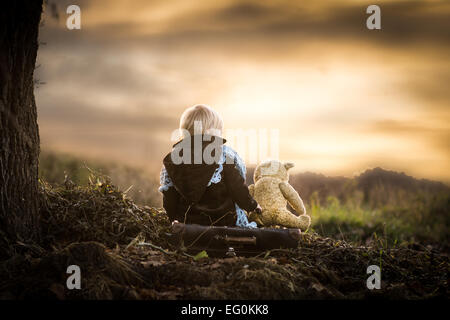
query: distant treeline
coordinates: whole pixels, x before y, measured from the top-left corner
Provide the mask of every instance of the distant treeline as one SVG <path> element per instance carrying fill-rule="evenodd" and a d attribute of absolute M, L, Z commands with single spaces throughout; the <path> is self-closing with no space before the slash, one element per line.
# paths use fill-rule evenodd
<path fill-rule="evenodd" d="M 376 168 L 367 170 L 358 176 L 351 178 L 343 177 L 339 176 L 335 177 L 330 177 L 320 174 L 309 172 L 292 174 L 289 181 L 292 186 L 298 191 L 300 195 L 308 204 L 312 201 L 318 201 L 322 205 L 326 203 L 329 197 L 336 197 L 342 204 L 351 201 L 356 201 L 374 208 L 389 205 L 393 205 L 405 207 L 409 206 L 411 201 L 415 201 L 419 197 L 434 195 L 450 194 L 450 187 L 441 182 L 415 178 L 399 172 L 385 170 L 381 168 Z M 248 168 L 247 175 L 247 181 L 249 184 L 253 183 L 253 176 L 254 168 Z"/>

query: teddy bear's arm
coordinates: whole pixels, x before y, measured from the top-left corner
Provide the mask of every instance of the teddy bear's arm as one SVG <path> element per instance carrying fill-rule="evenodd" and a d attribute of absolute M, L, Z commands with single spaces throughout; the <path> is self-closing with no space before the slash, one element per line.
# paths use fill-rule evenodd
<path fill-rule="evenodd" d="M 285 182 L 280 182 L 279 187 L 282 193 L 285 198 L 296 212 L 300 214 L 306 214 L 306 210 L 302 200 L 297 192 L 289 183 Z"/>
<path fill-rule="evenodd" d="M 248 187 L 250 195 L 253 197 L 254 197 L 254 188 L 255 188 L 254 184 L 252 184 Z"/>

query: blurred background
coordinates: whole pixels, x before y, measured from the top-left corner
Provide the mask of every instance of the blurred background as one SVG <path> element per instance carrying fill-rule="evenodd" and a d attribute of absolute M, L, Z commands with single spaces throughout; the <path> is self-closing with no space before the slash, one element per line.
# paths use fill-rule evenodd
<path fill-rule="evenodd" d="M 226 129 L 279 129 L 279 158 L 296 163 L 291 181 L 317 218 L 315 228 L 325 230 L 327 222 L 338 233 L 354 232 L 356 225 L 383 231 L 386 214 L 392 217 L 409 208 L 426 208 L 407 224 L 426 235 L 437 234 L 447 238 L 449 198 L 437 201 L 438 194 L 448 195 L 450 148 L 450 117 L 448 84 L 450 80 L 450 1 L 380 1 L 382 30 L 368 30 L 366 8 L 373 2 L 354 0 L 291 1 L 287 0 L 259 1 L 134 0 L 52 1 L 48 0 L 41 25 L 35 89 L 41 140 L 41 176 L 51 182 L 63 182 L 65 173 L 78 183 L 86 182 L 88 173 L 84 164 L 105 171 L 123 189 L 133 186 L 130 193 L 140 203 L 159 206 L 161 200 L 157 190 L 162 158 L 171 149 L 171 133 L 178 127 L 179 117 L 185 108 L 198 103 L 209 104 L 223 116 Z M 66 7 L 76 3 L 81 9 L 81 30 L 68 30 Z M 347 230 L 337 230 L 335 220 L 341 210 L 341 222 L 353 219 Z M 406 228 L 406 222 L 398 222 L 400 228 Z M 442 218 L 436 219 L 436 210 L 440 212 Z M 423 224 L 434 225 L 427 231 Z"/>

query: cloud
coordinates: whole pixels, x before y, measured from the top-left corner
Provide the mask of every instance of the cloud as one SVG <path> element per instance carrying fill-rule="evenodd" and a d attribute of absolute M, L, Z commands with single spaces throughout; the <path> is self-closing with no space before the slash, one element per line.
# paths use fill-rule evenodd
<path fill-rule="evenodd" d="M 234 30 L 233 25 L 238 21 L 245 21 L 254 28 L 245 26 L 250 30 L 274 37 L 288 35 L 294 38 L 297 34 L 307 38 L 330 38 L 335 37 L 349 39 L 355 39 L 368 42 L 386 42 L 391 45 L 395 43 L 424 42 L 434 42 L 440 45 L 450 45 L 450 3 L 442 1 L 436 2 L 408 1 L 385 3 L 380 4 L 382 15 L 382 31 L 369 31 L 364 24 L 368 16 L 364 11 L 368 4 L 343 2 L 339 4 L 334 3 L 313 11 L 306 8 L 298 7 L 291 1 L 278 5 L 267 6 L 255 2 L 244 5 L 238 3 L 214 14 L 214 21 L 218 18 L 219 23 L 228 24 L 229 30 L 240 32 L 245 30 Z"/>
<path fill-rule="evenodd" d="M 414 73 L 412 72 L 407 76 L 408 81 L 403 85 L 405 90 L 418 99 L 425 107 L 430 112 L 439 113 L 443 115 L 445 114 L 449 115 L 448 104 L 450 100 L 450 92 L 448 89 L 448 85 L 450 82 L 450 63 L 444 60 L 432 67 L 420 70 Z"/>
<path fill-rule="evenodd" d="M 97 4 L 82 4 L 83 12 L 88 12 L 88 20 L 82 30 L 99 38 L 123 39 L 125 42 L 145 39 L 162 44 L 176 42 L 204 42 L 239 41 L 243 39 L 266 42 L 292 41 L 296 38 L 307 39 L 350 39 L 371 43 L 384 43 L 388 45 L 427 43 L 447 47 L 450 43 L 450 3 L 446 1 L 384 1 L 380 3 L 382 18 L 382 31 L 371 31 L 366 28 L 365 22 L 368 16 L 365 11 L 370 2 L 362 1 L 358 2 L 350 1 L 335 2 L 321 1 L 302 3 L 286 0 L 280 1 L 264 2 L 256 1 L 220 1 L 213 5 L 202 2 L 190 2 L 191 6 L 181 5 L 177 2 L 170 6 L 159 1 L 149 2 L 139 1 L 130 5 L 124 2 L 112 1 L 109 10 Z M 176 9 L 177 3 L 181 9 Z"/>
<path fill-rule="evenodd" d="M 450 157 L 450 126 L 446 125 L 439 127 L 435 125 L 426 124 L 426 118 L 421 120 L 413 121 L 404 121 L 388 120 L 374 121 L 366 126 L 366 130 L 374 134 L 386 136 L 387 138 L 391 137 L 402 138 L 411 141 L 417 142 L 420 144 L 430 146 L 438 152 L 447 156 Z"/>
<path fill-rule="evenodd" d="M 228 127 L 266 127 L 283 129 L 282 145 L 290 144 L 279 155 L 297 160 L 309 156 L 308 170 L 328 171 L 374 160 L 374 155 L 383 154 L 380 165 L 395 162 L 418 171 L 425 161 L 435 161 L 433 170 L 439 174 L 447 169 L 449 154 L 448 102 L 450 95 L 446 87 L 450 79 L 448 53 L 450 22 L 450 3 L 443 1 L 379 1 L 382 13 L 382 31 L 368 31 L 365 26 L 367 1 L 317 1 L 299 2 L 287 0 L 261 1 L 110 1 L 79 2 L 82 10 L 82 30 L 70 31 L 64 27 L 64 3 L 58 3 L 61 19 L 57 21 L 48 18 L 40 34 L 41 40 L 48 43 L 38 51 L 40 66 L 35 75 L 46 83 L 36 93 L 43 145 L 125 160 L 158 162 L 170 146 L 169 135 L 178 126 L 178 118 L 184 108 L 196 103 L 206 103 L 218 108 Z M 398 155 L 390 151 L 402 149 Z M 421 160 L 414 160 L 420 152 Z"/>
<path fill-rule="evenodd" d="M 40 95 L 38 106 L 38 110 L 39 118 L 45 119 L 45 121 L 56 122 L 63 120 L 67 125 L 81 129 L 86 128 L 103 128 L 113 130 L 122 128 L 151 133 L 151 132 L 169 128 L 177 128 L 178 119 L 170 116 L 170 114 L 158 114 L 154 113 L 150 114 L 130 114 L 125 112 L 105 111 L 94 108 L 84 100 L 73 97 L 68 101 L 64 95 L 52 94 Z"/>
<path fill-rule="evenodd" d="M 145 166 L 152 170 L 160 167 L 162 156 L 170 147 L 166 142 L 170 137 L 172 130 L 177 127 L 178 119 L 162 114 L 138 114 L 132 115 L 122 112 L 117 112 L 97 110 L 90 105 L 73 97 L 69 100 L 57 94 L 42 95 L 38 100 L 38 120 L 42 145 L 47 149 L 54 149 L 85 156 L 90 156 L 105 159 L 112 159 L 133 165 Z"/>

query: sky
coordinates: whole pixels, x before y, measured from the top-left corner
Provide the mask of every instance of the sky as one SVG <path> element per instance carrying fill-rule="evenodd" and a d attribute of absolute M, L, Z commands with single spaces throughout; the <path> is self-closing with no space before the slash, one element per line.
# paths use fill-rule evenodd
<path fill-rule="evenodd" d="M 450 181 L 450 89 L 450 1 L 376 1 L 381 10 L 381 30 L 367 30 L 366 25 L 368 1 L 300 1 L 284 0 L 262 1 L 127 0 L 48 1 L 40 28 L 40 45 L 35 76 L 39 84 L 35 91 L 42 150 L 54 150 L 74 154 L 80 157 L 106 159 L 144 168 L 157 175 L 164 155 L 170 151 L 172 134 L 184 109 L 198 103 L 210 105 L 222 115 L 225 127 L 224 134 L 255 132 L 260 140 L 270 132 L 276 133 L 268 148 L 282 160 L 294 162 L 296 172 L 311 171 L 328 175 L 351 176 L 374 166 L 400 171 L 422 178 Z M 251 154 L 264 149 L 263 143 L 238 143 L 230 138 L 228 143 L 242 154 L 249 166 L 264 159 L 264 154 L 255 159 Z M 81 30 L 66 29 L 66 7 L 75 3 L 81 8 Z"/>

